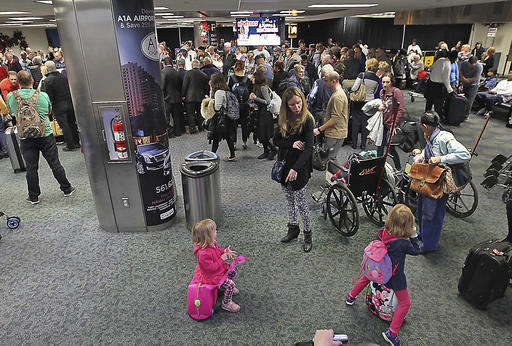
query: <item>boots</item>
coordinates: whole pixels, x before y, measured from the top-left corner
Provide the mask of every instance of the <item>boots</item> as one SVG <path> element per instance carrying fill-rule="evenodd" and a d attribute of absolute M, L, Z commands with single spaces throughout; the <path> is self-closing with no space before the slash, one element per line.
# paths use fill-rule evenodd
<path fill-rule="evenodd" d="M 310 231 L 308 232 L 304 232 L 304 247 L 303 245 L 304 252 L 310 252 L 312 249 L 312 232 Z"/>
<path fill-rule="evenodd" d="M 298 225 L 288 224 L 288 232 L 286 236 L 281 239 L 281 242 L 286 243 L 291 241 L 292 240 L 297 238 L 300 232 L 300 229 Z"/>

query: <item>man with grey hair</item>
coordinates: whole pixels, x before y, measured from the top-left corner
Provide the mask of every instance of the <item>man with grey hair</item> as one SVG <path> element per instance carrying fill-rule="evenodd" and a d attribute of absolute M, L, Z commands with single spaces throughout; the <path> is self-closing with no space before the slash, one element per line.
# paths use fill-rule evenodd
<path fill-rule="evenodd" d="M 6 59 L 6 63 L 7 71 L 13 71 L 17 73 L 23 69 L 21 65 L 17 59 L 16 60 L 14 56 L 10 51 L 5 54 Z"/>
<path fill-rule="evenodd" d="M 34 79 L 34 84 L 32 88 L 37 89 L 42 78 L 42 74 L 41 69 L 42 60 L 40 56 L 36 56 L 32 59 L 32 63 L 29 67 L 29 71 Z"/>
<path fill-rule="evenodd" d="M 317 67 L 318 78 L 321 78 L 321 70 L 323 66 L 331 64 L 332 59 L 331 55 L 327 54 L 321 56 L 321 64 Z"/>
<path fill-rule="evenodd" d="M 300 65 L 296 65 L 292 70 L 293 71 L 292 75 L 288 78 L 287 82 L 287 87 L 295 87 L 299 88 L 304 94 L 304 92 L 302 85 L 300 80 L 304 78 L 304 73 L 305 69 L 304 66 Z"/>
<path fill-rule="evenodd" d="M 187 135 L 188 134 L 198 133 L 198 125 L 201 126 L 201 113 L 200 115 L 201 107 L 201 102 L 209 92 L 209 83 L 208 78 L 205 73 L 204 73 L 199 70 L 200 62 L 197 60 L 193 60 L 191 64 L 192 69 L 186 72 L 185 75 L 182 88 L 182 95 L 185 99 L 186 108 L 188 119 L 188 126 L 185 126 Z"/>
<path fill-rule="evenodd" d="M 222 72 L 227 79 L 228 74 L 230 70 L 236 62 L 236 58 L 235 54 L 231 51 L 231 45 L 229 42 L 225 42 L 223 47 L 224 47 L 222 58 L 223 66 Z"/>
<path fill-rule="evenodd" d="M 47 61 L 45 64 L 48 74 L 42 85 L 41 90 L 46 92 L 51 100 L 54 116 L 62 130 L 66 145 L 63 149 L 63 151 L 73 151 L 76 149 L 80 148 L 77 124 L 69 87 L 67 79 L 64 75 L 57 71 L 57 67 L 53 61 Z"/>
<path fill-rule="evenodd" d="M 333 91 L 328 103 L 325 116 L 325 123 L 313 130 L 314 135 L 316 136 L 325 131 L 325 145 L 329 152 L 329 160 L 335 160 L 344 140 L 348 134 L 348 99 L 339 82 L 339 74 L 333 71 L 326 74 L 325 78 L 325 82 L 326 87 Z"/>
<path fill-rule="evenodd" d="M 214 65 L 213 64 L 212 59 L 208 56 L 203 59 L 204 64 L 200 69 L 200 70 L 207 75 L 209 81 L 214 73 L 220 73 L 221 71 Z"/>
<path fill-rule="evenodd" d="M 325 116 L 327 105 L 332 94 L 332 90 L 327 87 L 325 83 L 325 76 L 330 73 L 334 71 L 333 66 L 329 64 L 322 67 L 321 72 L 321 78 L 316 80 L 307 98 L 308 109 L 313 115 L 315 119 L 317 126 L 321 126 L 325 120 Z"/>

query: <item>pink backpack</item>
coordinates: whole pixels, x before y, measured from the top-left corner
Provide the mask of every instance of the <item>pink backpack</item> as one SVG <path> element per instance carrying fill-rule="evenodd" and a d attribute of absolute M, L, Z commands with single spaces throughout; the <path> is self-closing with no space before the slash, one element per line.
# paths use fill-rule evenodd
<path fill-rule="evenodd" d="M 365 248 L 361 269 L 362 274 L 367 277 L 370 281 L 382 284 L 387 283 L 391 278 L 398 264 L 393 268 L 391 259 L 388 254 L 387 249 L 390 246 L 380 240 L 374 240 Z"/>
<path fill-rule="evenodd" d="M 231 271 L 235 267 L 236 263 L 244 263 L 247 259 L 242 256 L 237 256 L 232 262 L 225 275 L 221 279 L 218 284 L 206 284 L 198 283 L 194 284 L 191 282 L 188 287 L 187 304 L 188 302 L 188 312 L 191 317 L 197 320 L 203 320 L 213 315 L 213 308 L 217 299 L 218 287 L 222 285 L 227 278 L 227 272 Z"/>

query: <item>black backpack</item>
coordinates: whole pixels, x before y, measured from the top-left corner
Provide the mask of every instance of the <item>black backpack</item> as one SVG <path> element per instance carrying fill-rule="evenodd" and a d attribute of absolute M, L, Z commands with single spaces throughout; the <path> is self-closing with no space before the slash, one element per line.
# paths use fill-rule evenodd
<path fill-rule="evenodd" d="M 242 80 L 239 83 L 233 74 L 232 78 L 234 82 L 234 84 L 231 90 L 236 97 L 240 106 L 247 103 L 249 99 L 249 90 L 247 84 L 248 80 L 248 76 L 244 76 Z"/>
<path fill-rule="evenodd" d="M 276 92 L 281 98 L 284 92 L 285 92 L 288 87 L 289 82 L 289 78 L 286 78 L 279 82 L 278 88 Z"/>

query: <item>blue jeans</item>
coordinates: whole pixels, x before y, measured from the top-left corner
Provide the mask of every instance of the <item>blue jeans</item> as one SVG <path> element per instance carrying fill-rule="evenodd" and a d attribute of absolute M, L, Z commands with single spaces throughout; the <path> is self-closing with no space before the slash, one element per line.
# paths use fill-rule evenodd
<path fill-rule="evenodd" d="M 5 136 L 5 125 L 3 120 L 1 116 L 0 117 L 0 154 L 7 154 L 7 148 Z"/>
<path fill-rule="evenodd" d="M 37 198 L 41 194 L 39 183 L 38 171 L 39 157 L 39 153 L 40 151 L 50 167 L 55 178 L 59 183 L 61 191 L 65 193 L 70 192 L 72 188 L 66 177 L 65 171 L 60 162 L 58 156 L 58 151 L 54 136 L 52 135 L 46 137 L 21 139 L 20 148 L 26 164 L 26 177 L 28 188 L 28 194 L 31 199 Z"/>

